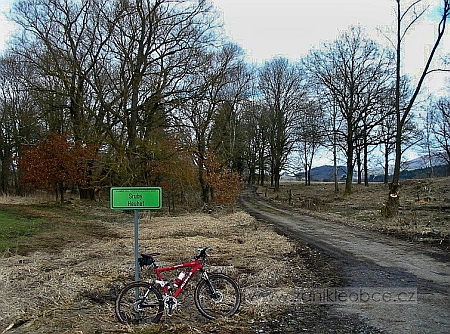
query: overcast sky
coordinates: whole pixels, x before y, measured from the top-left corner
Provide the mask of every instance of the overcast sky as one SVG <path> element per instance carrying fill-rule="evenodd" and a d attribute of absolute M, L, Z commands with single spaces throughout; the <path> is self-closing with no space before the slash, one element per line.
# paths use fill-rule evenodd
<path fill-rule="evenodd" d="M 391 4 L 394 0 L 276 0 L 211 0 L 214 4 L 222 10 L 225 27 L 228 33 L 246 49 L 250 57 L 258 61 L 268 59 L 275 55 L 280 55 L 297 58 L 307 53 L 311 47 L 316 46 L 321 42 L 335 39 L 339 33 L 348 29 L 349 25 L 364 25 L 371 33 L 375 33 L 375 27 L 390 25 L 393 19 Z"/>
<path fill-rule="evenodd" d="M 260 63 L 277 56 L 283 56 L 295 61 L 306 55 L 312 47 L 320 47 L 323 42 L 335 40 L 338 36 L 352 25 L 360 25 L 364 27 L 369 37 L 387 45 L 389 40 L 383 34 L 393 35 L 395 24 L 395 0 L 263 0 L 211 0 L 221 12 L 225 28 L 228 35 L 245 49 L 249 61 L 254 61 Z M 405 71 L 412 75 L 418 75 L 423 67 L 429 50 L 434 40 L 439 4 L 442 0 L 423 0 L 432 6 L 430 11 L 407 37 L 404 51 Z M 441 88 L 447 75 L 438 74 L 426 81 L 429 85 Z M 442 52 L 450 53 L 450 28 L 441 47 Z M 405 4 L 411 0 L 405 0 Z"/>
<path fill-rule="evenodd" d="M 12 0 L 0 0 L 0 51 L 2 51 L 5 47 L 5 43 L 9 36 L 9 35 L 13 30 L 13 24 L 6 19 L 6 15 L 9 10 Z"/>

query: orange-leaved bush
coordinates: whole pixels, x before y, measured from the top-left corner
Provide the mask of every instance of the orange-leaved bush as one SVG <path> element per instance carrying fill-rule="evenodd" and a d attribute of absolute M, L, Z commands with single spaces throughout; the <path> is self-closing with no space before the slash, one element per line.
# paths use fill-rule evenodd
<path fill-rule="evenodd" d="M 22 147 L 18 161 L 18 166 L 20 173 L 20 181 L 22 185 L 28 185 L 49 190 L 55 190 L 60 193 L 62 202 L 64 191 L 69 187 L 75 185 L 83 185 L 88 181 L 89 175 L 89 165 L 95 157 L 95 150 L 93 146 L 81 144 L 70 139 L 69 135 L 50 132 L 45 140 L 35 145 L 28 145 Z"/>
<path fill-rule="evenodd" d="M 237 200 L 242 190 L 244 183 L 240 174 L 231 170 L 232 169 L 222 166 L 215 158 L 212 154 L 205 162 L 207 173 L 206 179 L 212 191 L 212 200 L 217 203 L 224 204 L 234 204 Z"/>

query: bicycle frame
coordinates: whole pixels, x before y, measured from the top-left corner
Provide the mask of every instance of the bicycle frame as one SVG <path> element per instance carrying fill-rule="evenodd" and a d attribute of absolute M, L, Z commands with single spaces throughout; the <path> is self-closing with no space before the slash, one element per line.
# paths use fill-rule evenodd
<path fill-rule="evenodd" d="M 171 295 L 176 298 L 180 295 L 186 285 L 197 271 L 201 271 L 204 272 L 204 267 L 201 260 L 196 259 L 192 261 L 181 264 L 164 267 L 155 267 L 154 270 L 157 279 L 155 282 L 159 284 L 166 295 L 170 295 L 170 283 L 164 281 L 163 274 L 165 272 L 172 271 L 178 269 L 187 268 L 191 268 L 186 274 L 182 282 Z"/>

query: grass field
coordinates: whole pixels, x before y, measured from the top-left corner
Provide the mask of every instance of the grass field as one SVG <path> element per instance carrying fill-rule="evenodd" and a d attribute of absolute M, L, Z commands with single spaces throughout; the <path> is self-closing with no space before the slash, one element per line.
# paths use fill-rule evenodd
<path fill-rule="evenodd" d="M 27 238 L 40 232 L 42 228 L 42 221 L 39 219 L 29 219 L 25 217 L 21 217 L 18 212 L 12 213 L 2 208 L 0 211 L 0 254 L 16 254 L 19 248 L 19 244 L 26 243 Z"/>
<path fill-rule="evenodd" d="M 28 205 L 18 204 L 0 204 L 0 257 L 15 255 L 27 255 L 35 251 L 45 250 L 47 252 L 57 252 L 73 243 L 83 240 L 88 240 L 111 236 L 115 236 L 114 232 L 95 223 L 100 219 L 93 214 L 89 204 L 79 206 L 80 210 L 73 210 L 74 207 L 70 204 L 52 203 L 44 204 L 32 204 Z"/>

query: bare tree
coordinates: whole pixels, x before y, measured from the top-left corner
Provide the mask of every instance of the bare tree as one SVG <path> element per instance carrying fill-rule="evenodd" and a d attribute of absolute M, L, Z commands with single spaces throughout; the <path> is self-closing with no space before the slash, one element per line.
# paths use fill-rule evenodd
<path fill-rule="evenodd" d="M 436 151 L 437 149 L 437 156 L 446 162 L 449 167 L 448 173 L 450 174 L 450 97 L 446 97 L 440 99 L 435 105 L 432 112 L 434 120 L 434 126 L 432 127 L 432 131 L 437 144 Z"/>
<path fill-rule="evenodd" d="M 214 130 L 218 129 L 218 119 L 226 112 L 230 120 L 235 117 L 229 115 L 236 111 L 236 106 L 242 98 L 245 91 L 246 80 L 241 77 L 246 73 L 241 71 L 243 64 L 243 52 L 237 45 L 228 44 L 216 50 L 205 50 L 198 64 L 198 69 L 189 81 L 193 89 L 190 98 L 180 105 L 175 118 L 176 125 L 181 128 L 186 128 L 190 131 L 193 151 L 198 169 L 198 177 L 202 192 L 202 199 L 204 203 L 209 203 L 212 195 L 210 186 L 207 181 L 206 174 L 207 174 L 206 163 L 210 155 L 215 153 L 214 149 L 218 149 L 217 143 L 222 141 L 216 137 L 213 141 Z"/>
<path fill-rule="evenodd" d="M 242 61 L 237 61 L 230 66 L 228 78 L 229 84 L 225 87 L 224 94 L 226 102 L 221 105 L 215 118 L 212 130 L 211 143 L 211 148 L 220 162 L 224 164 L 231 170 L 243 173 L 244 168 L 243 153 L 245 149 L 245 141 L 247 128 L 243 128 L 243 115 L 246 102 L 250 92 L 249 88 L 252 81 L 252 76 L 246 64 Z M 237 49 L 236 56 L 240 58 L 242 51 L 236 46 L 233 47 Z"/>
<path fill-rule="evenodd" d="M 40 120 L 39 109 L 34 102 L 33 98 L 30 93 L 25 89 L 27 85 L 20 79 L 32 75 L 28 68 L 17 57 L 9 55 L 5 55 L 0 58 L 0 194 L 8 194 L 14 191 L 17 195 L 21 193 L 15 160 L 18 155 L 23 144 L 32 144 L 39 138 L 42 129 Z"/>
<path fill-rule="evenodd" d="M 272 178 L 275 191 L 279 191 L 281 172 L 282 169 L 288 161 L 288 157 L 293 148 L 296 139 L 295 134 L 295 130 L 300 116 L 301 108 L 305 92 L 303 85 L 304 76 L 298 65 L 292 64 L 285 58 L 276 58 L 266 63 L 262 68 L 259 75 L 259 87 L 262 97 L 268 122 L 268 140 L 271 160 Z"/>
<path fill-rule="evenodd" d="M 40 76 L 29 78 L 36 91 L 49 97 L 53 96 L 60 101 L 62 110 L 67 113 L 67 118 L 70 122 L 70 130 L 76 140 L 87 140 L 89 136 L 88 131 L 90 127 L 92 115 L 86 108 L 85 99 L 87 92 L 87 82 L 105 40 L 99 37 L 109 38 L 103 34 L 98 34 L 99 28 L 99 14 L 106 1 L 97 1 L 89 0 L 81 2 L 76 2 L 65 0 L 36 1 L 22 0 L 14 4 L 14 17 L 17 23 L 22 27 L 24 32 L 14 44 L 13 51 L 32 66 Z M 52 88 L 47 84 L 53 79 Z"/>
<path fill-rule="evenodd" d="M 338 106 L 333 97 L 321 91 L 321 94 L 317 94 L 317 99 L 319 102 L 323 111 L 323 138 L 324 136 L 323 146 L 332 152 L 333 168 L 333 176 L 336 194 L 339 190 L 338 165 L 338 156 L 340 147 L 339 144 L 339 134 L 342 133 L 342 129 L 344 121 L 341 116 L 341 114 L 338 110 Z"/>
<path fill-rule="evenodd" d="M 113 161 L 120 161 L 124 168 L 122 184 L 134 184 L 140 182 L 141 174 L 139 170 L 143 159 L 146 164 L 145 143 L 151 141 L 155 134 L 162 135 L 168 125 L 170 112 L 189 96 L 192 89 L 187 78 L 196 71 L 198 55 L 202 48 L 215 42 L 214 14 L 210 6 L 203 1 L 161 0 L 107 1 L 88 0 L 84 1 L 56 0 L 22 0 L 15 3 L 13 16 L 23 30 L 16 41 L 13 52 L 23 58 L 37 74 L 30 78 L 30 84 L 39 97 L 38 105 L 43 105 L 48 117 L 49 129 L 58 132 L 71 131 L 75 138 L 95 142 L 108 149 Z"/>
<path fill-rule="evenodd" d="M 210 7 L 204 6 L 203 2 L 175 0 L 147 0 L 119 1 L 112 2 L 110 14 L 114 27 L 110 40 L 107 44 L 108 58 L 105 66 L 98 69 L 96 83 L 101 83 L 101 79 L 105 78 L 109 86 L 99 88 L 102 108 L 111 116 L 111 121 L 115 124 L 114 131 L 110 132 L 110 142 L 118 155 L 125 151 L 130 176 L 134 176 L 127 182 L 133 183 L 140 182 L 141 176 L 137 172 L 141 162 L 146 163 L 146 152 L 142 152 L 145 144 L 169 125 L 171 111 L 177 108 L 186 98 L 190 97 L 193 87 L 189 87 L 189 78 L 198 70 L 201 51 L 205 46 L 213 42 L 213 17 L 210 13 Z"/>
<path fill-rule="evenodd" d="M 256 90 L 254 90 L 253 94 L 249 100 L 245 103 L 243 111 L 243 116 L 241 120 L 241 128 L 244 135 L 244 142 L 246 147 L 244 151 L 244 156 L 247 164 L 248 176 L 248 183 L 253 184 L 257 183 L 261 185 L 265 184 L 266 164 L 268 157 L 268 148 L 267 135 L 268 127 L 263 106 L 259 100 L 258 101 Z"/>
<path fill-rule="evenodd" d="M 322 50 L 313 50 L 306 59 L 309 72 L 317 84 L 322 86 L 331 95 L 343 121 L 342 130 L 339 134 L 341 146 L 347 157 L 347 174 L 345 192 L 351 192 L 352 188 L 354 166 L 356 157 L 355 151 L 361 141 L 365 140 L 372 129 L 381 122 L 383 115 L 378 107 L 385 91 L 389 84 L 391 65 L 391 59 L 387 53 L 381 50 L 380 46 L 373 41 L 364 37 L 361 27 L 353 27 L 342 35 L 332 44 L 325 44 Z"/>
<path fill-rule="evenodd" d="M 297 127 L 297 135 L 296 146 L 299 151 L 301 163 L 303 167 L 305 178 L 305 185 L 311 185 L 311 170 L 315 155 L 320 146 L 324 145 L 325 135 L 325 131 L 326 129 L 324 125 L 324 111 L 316 102 L 311 101 L 303 107 L 303 112 L 301 117 L 299 117 Z"/>

